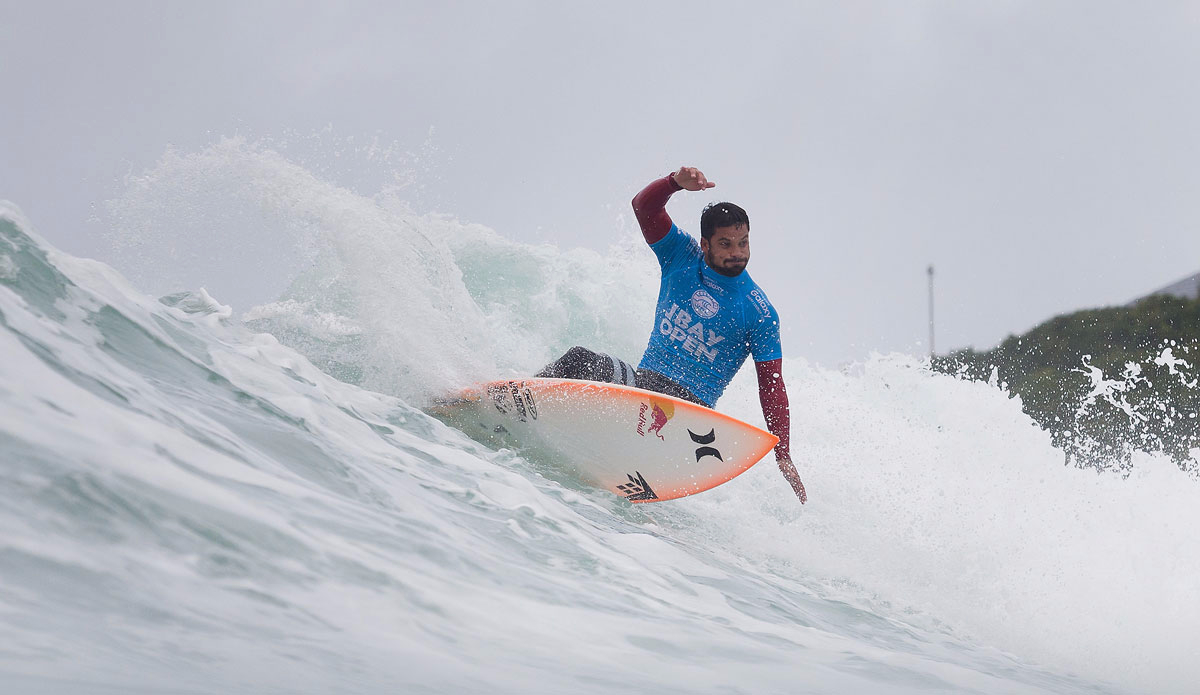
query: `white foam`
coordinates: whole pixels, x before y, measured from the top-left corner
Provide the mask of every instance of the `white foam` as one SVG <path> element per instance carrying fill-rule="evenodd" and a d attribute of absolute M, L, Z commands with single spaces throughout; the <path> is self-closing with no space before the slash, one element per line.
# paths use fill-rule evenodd
<path fill-rule="evenodd" d="M 1131 477 L 1064 466 L 1063 455 L 1020 409 L 1019 401 L 994 388 L 929 372 L 913 358 L 877 355 L 853 374 L 826 371 L 791 359 L 785 365 L 792 404 L 793 452 L 809 491 L 809 505 L 799 508 L 779 473 L 761 463 L 750 478 L 687 501 L 702 538 L 719 538 L 760 562 L 778 563 L 824 588 L 842 586 L 845 599 L 1008 651 L 1031 660 L 1157 692 L 1179 692 L 1200 678 L 1188 637 L 1200 621 L 1200 602 L 1192 580 L 1200 574 L 1200 540 L 1193 531 L 1200 522 L 1200 486 L 1165 456 L 1137 455 Z M 749 394 L 742 393 L 739 405 L 748 410 Z"/>

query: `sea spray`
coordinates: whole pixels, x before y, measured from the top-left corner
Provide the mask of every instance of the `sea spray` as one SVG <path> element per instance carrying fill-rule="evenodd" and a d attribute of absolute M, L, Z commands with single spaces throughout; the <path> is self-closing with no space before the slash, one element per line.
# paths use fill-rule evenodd
<path fill-rule="evenodd" d="M 610 254 L 515 243 L 480 225 L 462 223 L 446 215 L 416 214 L 390 190 L 363 196 L 319 179 L 273 150 L 262 150 L 237 139 L 226 139 L 194 155 L 169 152 L 153 169 L 131 179 L 127 193 L 109 205 L 121 254 L 139 273 L 149 266 L 155 269 L 143 280 L 165 291 L 190 280 L 236 305 L 241 297 L 245 320 L 310 355 L 314 362 L 343 380 L 420 402 L 466 381 L 532 372 L 575 343 L 635 359 L 644 346 L 658 268 L 627 230 L 616 230 Z M 250 291 L 228 277 L 276 277 L 276 296 Z M 245 254 L 243 244 L 248 237 L 260 250 L 269 240 L 274 250 Z"/>

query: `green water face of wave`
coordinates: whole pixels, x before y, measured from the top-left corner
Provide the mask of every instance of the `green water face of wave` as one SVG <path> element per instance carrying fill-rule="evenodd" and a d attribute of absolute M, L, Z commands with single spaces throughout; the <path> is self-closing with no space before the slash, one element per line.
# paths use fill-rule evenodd
<path fill-rule="evenodd" d="M 68 287 L 73 284 L 52 265 L 45 250 L 20 228 L 14 220 L 0 216 L 0 283 L 12 290 L 29 304 L 32 310 L 56 321 L 66 318 L 56 305 L 58 301 L 66 299 Z"/>

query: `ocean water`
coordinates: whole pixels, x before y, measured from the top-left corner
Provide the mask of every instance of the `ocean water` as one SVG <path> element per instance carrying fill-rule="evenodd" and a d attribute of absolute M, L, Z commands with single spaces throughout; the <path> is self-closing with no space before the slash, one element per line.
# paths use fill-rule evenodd
<path fill-rule="evenodd" d="M 1200 619 L 1200 482 L 1164 458 L 1140 454 L 1128 476 L 1072 468 L 1003 389 L 933 373 L 917 358 L 886 354 L 837 370 L 787 358 L 795 456 L 811 498 L 802 508 L 770 461 L 711 491 L 669 503 L 633 506 L 507 450 L 492 451 L 423 414 L 428 398 L 471 379 L 528 373 L 576 342 L 637 359 L 643 346 L 656 285 L 654 261 L 631 236 L 605 254 L 523 245 L 451 217 L 415 214 L 393 194 L 357 195 L 269 150 L 229 140 L 196 154 L 167 156 L 110 205 L 128 272 L 56 251 L 12 203 L 0 206 L 0 693 L 1188 693 L 1200 682 L 1200 663 L 1193 656 Z M 760 424 L 753 378 L 742 374 L 721 402 L 722 410 Z M 236 293 L 262 299 L 238 308 L 221 303 L 222 267 L 243 270 Z"/>

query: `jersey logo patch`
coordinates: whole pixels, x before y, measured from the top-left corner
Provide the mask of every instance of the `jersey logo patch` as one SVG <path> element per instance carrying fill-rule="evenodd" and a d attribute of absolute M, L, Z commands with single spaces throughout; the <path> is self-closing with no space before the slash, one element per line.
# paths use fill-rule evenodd
<path fill-rule="evenodd" d="M 693 315 L 673 303 L 659 323 L 659 332 L 672 343 L 679 342 L 683 351 L 694 356 L 698 359 L 705 359 L 711 364 L 715 363 L 719 351 L 715 346 L 725 340 L 724 336 L 718 335 L 712 330 L 707 330 L 700 321 L 693 322 Z"/>
<path fill-rule="evenodd" d="M 762 291 L 756 288 L 750 294 L 756 305 L 756 307 L 764 317 L 770 315 L 770 305 Z"/>
<path fill-rule="evenodd" d="M 709 293 L 702 289 L 698 289 L 692 294 L 690 302 L 691 306 L 694 312 L 702 318 L 709 319 L 715 316 L 718 312 L 720 308 L 720 304 Z"/>

